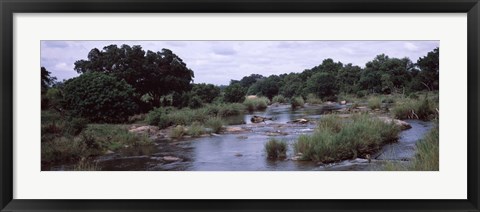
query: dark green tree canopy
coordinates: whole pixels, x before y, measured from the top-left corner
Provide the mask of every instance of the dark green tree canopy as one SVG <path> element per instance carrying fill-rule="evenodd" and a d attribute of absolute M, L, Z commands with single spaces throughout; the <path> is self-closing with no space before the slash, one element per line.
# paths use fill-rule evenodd
<path fill-rule="evenodd" d="M 112 76 L 98 72 L 90 72 L 81 75 L 66 82 L 64 88 L 65 108 L 69 110 L 75 116 L 86 118 L 93 122 L 99 122 L 112 123 L 125 121 L 129 116 L 134 114 L 137 111 L 138 107 L 134 100 L 134 89 L 123 80 L 119 80 Z"/>
<path fill-rule="evenodd" d="M 75 62 L 75 69 L 78 73 L 97 72 L 103 72 L 124 80 L 134 88 L 141 95 L 148 94 L 154 98 L 154 102 L 158 103 L 161 96 L 167 95 L 176 92 L 185 92 L 191 90 L 191 85 L 194 75 L 193 71 L 188 68 L 181 58 L 176 55 L 169 49 L 163 49 L 159 52 L 143 51 L 141 46 L 133 46 L 123 45 L 119 48 L 115 45 L 111 45 L 103 48 L 103 50 L 93 49 L 89 52 L 87 60 L 80 60 Z"/>
<path fill-rule="evenodd" d="M 234 83 L 225 88 L 224 99 L 227 102 L 233 102 L 231 103 L 238 102 L 242 102 L 245 100 L 246 90 L 238 83 Z"/>
<path fill-rule="evenodd" d="M 57 78 L 50 75 L 51 73 L 48 71 L 47 71 L 45 67 L 41 67 L 41 87 L 42 93 L 46 91 L 46 89 L 47 89 L 54 84 Z"/>
<path fill-rule="evenodd" d="M 192 95 L 197 97 L 204 103 L 212 103 L 213 100 L 220 95 L 221 92 L 219 87 L 212 84 L 209 84 L 202 83 L 198 84 L 194 84 L 193 87 L 192 91 Z"/>
<path fill-rule="evenodd" d="M 330 98 L 335 96 L 338 92 L 338 86 L 336 82 L 335 77 L 334 75 L 326 72 L 320 72 L 315 74 L 310 78 L 309 78 L 306 84 L 306 89 L 308 93 L 312 93 L 323 99 L 329 100 Z"/>
<path fill-rule="evenodd" d="M 434 50 L 430 52 L 425 56 L 420 58 L 417 62 L 417 64 L 421 71 L 419 76 L 419 80 L 426 86 L 430 89 L 433 90 L 438 90 L 439 86 L 439 48 L 435 48 Z"/>

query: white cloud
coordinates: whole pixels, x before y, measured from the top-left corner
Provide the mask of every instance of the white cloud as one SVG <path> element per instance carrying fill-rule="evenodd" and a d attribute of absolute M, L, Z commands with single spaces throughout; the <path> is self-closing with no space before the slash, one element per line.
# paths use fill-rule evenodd
<path fill-rule="evenodd" d="M 404 45 L 405 48 L 410 51 L 416 51 L 420 48 L 414 44 L 410 42 L 405 42 Z"/>

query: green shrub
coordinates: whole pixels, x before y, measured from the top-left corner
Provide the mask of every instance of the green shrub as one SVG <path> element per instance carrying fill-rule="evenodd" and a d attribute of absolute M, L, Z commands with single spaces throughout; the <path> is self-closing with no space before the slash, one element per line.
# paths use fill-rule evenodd
<path fill-rule="evenodd" d="M 304 105 L 304 99 L 301 97 L 294 97 L 290 100 L 291 104 L 291 107 L 294 109 L 298 107 L 303 107 Z"/>
<path fill-rule="evenodd" d="M 91 124 L 81 134 L 84 140 L 89 146 L 94 147 L 98 147 L 98 149 L 102 151 L 109 150 L 115 151 L 115 150 L 125 146 L 132 146 L 149 145 L 153 143 L 146 135 L 142 135 L 129 132 L 126 126 L 109 124 Z"/>
<path fill-rule="evenodd" d="M 307 97 L 306 102 L 310 104 L 321 104 L 324 102 L 314 94 L 308 94 Z"/>
<path fill-rule="evenodd" d="M 276 95 L 278 96 L 274 96 L 272 99 L 272 103 L 287 103 L 287 99 L 282 95 Z"/>
<path fill-rule="evenodd" d="M 214 133 L 218 133 L 222 131 L 223 127 L 223 120 L 221 118 L 215 117 L 211 117 L 213 118 L 209 118 L 206 122 L 206 126 L 210 128 L 211 128 Z"/>
<path fill-rule="evenodd" d="M 252 112 L 258 110 L 265 110 L 270 102 L 268 98 L 264 97 L 258 97 L 260 98 L 255 98 L 245 99 L 245 101 L 243 103 L 246 107 L 248 111 Z"/>
<path fill-rule="evenodd" d="M 190 125 L 187 131 L 187 134 L 194 137 L 197 137 L 203 134 L 205 130 L 204 126 L 200 123 L 199 122 L 195 122 L 191 125 Z"/>
<path fill-rule="evenodd" d="M 134 100 L 134 89 L 123 80 L 119 80 L 112 76 L 97 72 L 87 72 L 75 78 L 68 80 L 65 84 L 64 90 L 65 106 L 75 116 L 86 118 L 93 122 L 101 122 L 108 123 L 123 122 L 127 120 L 129 116 L 134 114 L 137 112 L 138 106 Z"/>
<path fill-rule="evenodd" d="M 196 109 L 202 107 L 203 105 L 202 99 L 198 98 L 200 97 L 195 96 L 191 98 L 189 102 L 188 107 L 193 108 L 191 109 Z"/>
<path fill-rule="evenodd" d="M 373 110 L 382 108 L 381 107 L 382 102 L 381 99 L 379 97 L 373 96 L 375 97 L 370 97 L 368 100 L 368 107 L 372 109 Z"/>
<path fill-rule="evenodd" d="M 150 125 L 155 125 L 163 129 L 173 124 L 167 117 L 167 112 L 174 109 L 162 108 L 156 108 L 152 110 L 146 115 L 146 117 L 145 121 Z"/>
<path fill-rule="evenodd" d="M 265 150 L 267 154 L 267 157 L 273 159 L 280 158 L 284 158 L 286 157 L 287 147 L 287 143 L 284 141 L 279 141 L 273 138 L 272 137 L 265 145 Z"/>
<path fill-rule="evenodd" d="M 394 115 L 397 119 L 414 119 L 429 120 L 433 119 L 438 115 L 436 109 L 436 105 L 430 101 L 427 97 L 422 100 L 417 100 L 409 99 L 400 103 L 398 103 L 394 106 L 392 110 Z"/>
<path fill-rule="evenodd" d="M 379 150 L 385 144 L 396 140 L 400 130 L 394 123 L 386 123 L 378 118 L 372 117 L 366 114 L 359 114 L 352 116 L 351 120 L 342 122 L 330 117 L 325 117 L 320 120 L 319 126 L 315 132 L 311 135 L 301 135 L 294 145 L 296 153 L 302 153 L 303 159 L 323 162 L 326 163 L 359 157 L 363 157 L 367 154 L 371 154 Z"/>
<path fill-rule="evenodd" d="M 63 162 L 76 161 L 82 157 L 86 156 L 87 151 L 87 147 L 85 143 L 79 138 L 63 137 L 58 137 L 53 140 L 46 142 L 42 142 L 41 147 L 41 156 L 42 162 Z"/>
<path fill-rule="evenodd" d="M 213 114 L 216 115 L 217 115 L 221 117 L 225 117 L 237 115 L 241 114 L 245 111 L 245 107 L 243 104 L 239 103 L 232 103 L 228 104 L 223 104 L 219 105 L 219 109 L 217 114 Z"/>
<path fill-rule="evenodd" d="M 183 126 L 179 125 L 175 127 L 170 131 L 169 137 L 172 138 L 178 139 L 183 137 L 184 134 L 185 136 L 185 128 Z"/>

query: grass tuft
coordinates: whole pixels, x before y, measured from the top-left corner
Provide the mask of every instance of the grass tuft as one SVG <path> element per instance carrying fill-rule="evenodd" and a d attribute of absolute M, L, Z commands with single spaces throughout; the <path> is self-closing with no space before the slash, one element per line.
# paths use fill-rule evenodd
<path fill-rule="evenodd" d="M 279 141 L 274 138 L 271 138 L 265 145 L 265 150 L 267 154 L 267 157 L 271 159 L 284 158 L 286 157 L 287 145 L 288 144 L 284 141 Z"/>

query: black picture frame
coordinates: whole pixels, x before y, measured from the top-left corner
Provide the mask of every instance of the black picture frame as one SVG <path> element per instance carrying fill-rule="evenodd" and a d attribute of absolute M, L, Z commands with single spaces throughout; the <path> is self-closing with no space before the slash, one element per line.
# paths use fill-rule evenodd
<path fill-rule="evenodd" d="M 411 211 L 479 211 L 479 135 L 478 119 L 480 79 L 478 74 L 480 61 L 479 54 L 479 23 L 480 5 L 478 0 L 351 0 L 232 0 L 228 1 L 222 0 L 104 0 L 97 1 L 89 0 L 82 1 L 51 0 L 0 0 L 1 20 L 1 44 L 0 97 L 1 101 L 0 116 L 1 123 L 0 134 L 0 162 L 0 211 L 66 211 L 70 210 L 83 211 L 268 211 L 357 211 L 388 210 Z M 468 169 L 468 198 L 464 200 L 272 200 L 93 200 L 23 200 L 13 199 L 13 164 L 12 149 L 14 140 L 13 135 L 13 112 L 15 108 L 13 104 L 13 13 L 88 13 L 117 13 L 121 12 L 156 13 L 200 13 L 204 12 L 253 13 L 263 12 L 270 13 L 286 12 L 305 13 L 365 13 L 468 13 L 468 23 Z"/>

